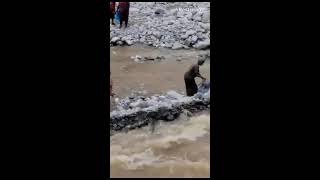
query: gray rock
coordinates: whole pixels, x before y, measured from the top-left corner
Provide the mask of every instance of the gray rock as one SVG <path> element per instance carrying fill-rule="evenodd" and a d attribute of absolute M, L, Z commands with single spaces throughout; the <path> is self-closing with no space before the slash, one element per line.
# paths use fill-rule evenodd
<path fill-rule="evenodd" d="M 174 20 L 170 20 L 169 22 L 168 20 L 168 25 L 170 25 L 174 24 L 175 21 Z"/>
<path fill-rule="evenodd" d="M 126 40 L 125 43 L 128 45 L 132 45 L 134 43 L 130 40 Z"/>
<path fill-rule="evenodd" d="M 118 37 L 113 37 L 110 42 L 115 43 L 119 40 L 121 39 Z"/>
<path fill-rule="evenodd" d="M 205 11 L 202 17 L 202 22 L 206 23 L 210 22 L 210 12 L 206 11 L 206 13 Z"/>
<path fill-rule="evenodd" d="M 154 60 L 156 59 L 150 56 L 148 56 L 143 58 L 146 60 Z"/>
<path fill-rule="evenodd" d="M 190 49 L 190 47 L 185 45 L 183 45 L 183 48 L 186 49 Z"/>
<path fill-rule="evenodd" d="M 193 16 L 192 12 L 187 12 L 185 16 L 188 20 L 191 20 L 192 18 L 192 14 Z"/>
<path fill-rule="evenodd" d="M 166 18 L 168 19 L 166 20 L 173 21 L 171 20 L 175 21 L 176 19 L 176 17 L 174 16 L 170 16 Z"/>
<path fill-rule="evenodd" d="M 172 47 L 173 50 L 175 50 L 183 48 L 183 45 L 178 42 L 175 42 Z"/>
<path fill-rule="evenodd" d="M 199 49 L 205 49 L 209 47 L 210 45 L 210 41 L 211 40 L 207 39 L 206 40 L 198 42 L 198 43 L 193 46 L 194 48 Z"/>
<path fill-rule="evenodd" d="M 202 19 L 202 14 L 200 14 L 199 12 L 197 13 L 193 16 L 193 20 L 196 21 L 201 21 Z"/>
<path fill-rule="evenodd" d="M 161 15 L 165 14 L 165 10 L 163 9 L 158 9 L 154 12 L 156 13 L 154 14 Z"/>
<path fill-rule="evenodd" d="M 196 34 L 196 31 L 192 30 L 190 30 L 186 32 L 186 36 L 188 36 Z"/>
<path fill-rule="evenodd" d="M 156 59 L 159 60 L 164 60 L 166 58 L 163 56 L 157 56 Z"/>
<path fill-rule="evenodd" d="M 204 33 L 206 31 L 204 30 L 205 29 L 199 28 L 195 30 L 199 33 L 200 31 L 200 33 Z"/>
<path fill-rule="evenodd" d="M 188 37 L 188 35 L 184 34 L 179 37 L 182 39 L 187 39 Z"/>
<path fill-rule="evenodd" d="M 191 46 L 191 40 L 190 39 L 186 39 L 184 42 L 185 45 L 187 46 Z"/>
<path fill-rule="evenodd" d="M 180 17 L 180 18 L 184 17 L 185 14 L 184 11 L 178 11 L 176 15 L 176 17 Z"/>
<path fill-rule="evenodd" d="M 173 44 L 171 43 L 167 43 L 166 42 L 165 47 L 170 48 L 172 48 Z"/>
<path fill-rule="evenodd" d="M 174 15 L 175 17 L 177 15 L 178 9 L 175 8 L 170 10 L 170 14 Z"/>
<path fill-rule="evenodd" d="M 140 41 L 142 43 L 146 42 L 145 41 L 145 38 L 141 38 Z"/>
<path fill-rule="evenodd" d="M 159 39 L 161 37 L 161 33 L 158 31 L 154 31 L 153 34 L 155 37 Z"/>
<path fill-rule="evenodd" d="M 117 41 L 117 45 L 123 45 L 124 44 L 123 41 Z"/>
<path fill-rule="evenodd" d="M 185 17 L 181 17 L 183 18 L 179 18 L 179 22 L 184 25 L 187 24 L 188 24 L 189 20 Z"/>
<path fill-rule="evenodd" d="M 140 10 L 137 8 L 130 8 L 130 13 L 134 12 L 138 12 Z"/>
<path fill-rule="evenodd" d="M 198 38 L 196 35 L 193 35 L 191 39 L 191 43 L 194 44 L 197 42 Z"/>
<path fill-rule="evenodd" d="M 207 31 L 210 30 L 210 23 L 201 23 L 200 26 Z"/>

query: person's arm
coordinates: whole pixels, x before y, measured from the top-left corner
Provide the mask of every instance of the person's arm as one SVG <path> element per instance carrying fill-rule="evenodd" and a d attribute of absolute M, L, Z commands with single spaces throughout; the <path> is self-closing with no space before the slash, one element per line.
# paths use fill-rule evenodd
<path fill-rule="evenodd" d="M 196 76 L 202 79 L 202 80 L 206 80 L 206 78 L 205 78 L 200 74 L 199 69 L 199 65 L 198 65 L 194 67 L 195 69 Z"/>
<path fill-rule="evenodd" d="M 120 5 L 120 1 L 117 6 L 117 10 L 118 12 Z"/>
<path fill-rule="evenodd" d="M 116 3 L 114 1 L 112 4 L 113 9 L 115 10 L 116 7 Z"/>

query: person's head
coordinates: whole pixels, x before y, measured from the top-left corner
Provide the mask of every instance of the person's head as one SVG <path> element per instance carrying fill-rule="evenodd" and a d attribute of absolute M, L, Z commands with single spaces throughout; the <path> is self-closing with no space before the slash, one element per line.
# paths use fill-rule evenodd
<path fill-rule="evenodd" d="M 205 60 L 204 58 L 200 58 L 198 61 L 198 65 L 200 65 L 200 66 L 204 64 Z"/>

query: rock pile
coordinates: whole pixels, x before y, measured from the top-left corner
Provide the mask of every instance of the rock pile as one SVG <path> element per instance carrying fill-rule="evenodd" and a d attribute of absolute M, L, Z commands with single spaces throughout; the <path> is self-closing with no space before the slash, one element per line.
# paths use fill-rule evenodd
<path fill-rule="evenodd" d="M 144 126 L 159 120 L 172 121 L 179 117 L 179 115 L 186 112 L 190 114 L 202 111 L 210 108 L 210 82 L 208 81 L 199 86 L 199 93 L 192 97 L 186 97 L 174 91 L 169 91 L 166 95 L 146 97 L 142 96 L 131 96 L 124 99 L 119 102 L 118 110 L 114 111 L 110 113 L 110 129 L 113 131 L 128 130 Z"/>
<path fill-rule="evenodd" d="M 163 3 L 157 2 L 131 2 L 130 6 L 129 23 L 128 27 L 126 28 L 119 29 L 119 26 L 110 26 L 110 45 L 115 46 L 120 45 L 131 45 L 135 43 L 141 43 L 156 47 L 161 47 L 170 48 L 175 50 L 184 48 L 185 49 L 191 48 L 202 49 L 206 49 L 210 47 L 210 2 L 167 2 Z"/>

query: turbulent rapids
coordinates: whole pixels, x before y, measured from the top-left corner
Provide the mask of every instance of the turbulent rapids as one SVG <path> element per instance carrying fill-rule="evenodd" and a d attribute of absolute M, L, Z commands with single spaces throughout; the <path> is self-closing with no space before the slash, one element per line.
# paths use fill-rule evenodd
<path fill-rule="evenodd" d="M 129 130 L 145 126 L 151 123 L 154 123 L 159 120 L 170 121 L 177 119 L 182 113 L 188 114 L 200 112 L 210 108 L 210 82 L 206 81 L 200 85 L 198 93 L 191 97 L 187 97 L 180 94 L 174 91 L 170 91 L 165 95 L 158 95 L 149 97 L 139 96 L 131 96 L 126 98 L 122 100 L 118 103 L 118 110 L 112 111 L 110 114 L 110 127 L 111 131 Z"/>
<path fill-rule="evenodd" d="M 128 178 L 148 177 L 152 178 L 167 177 L 197 177 L 206 178 L 210 177 L 210 115 L 207 111 L 200 114 L 196 114 L 192 117 L 188 117 L 182 114 L 179 118 L 172 122 L 159 121 L 154 132 L 150 132 L 149 126 L 139 128 L 126 132 L 118 132 L 110 137 L 110 166 L 111 178 L 119 177 Z"/>

